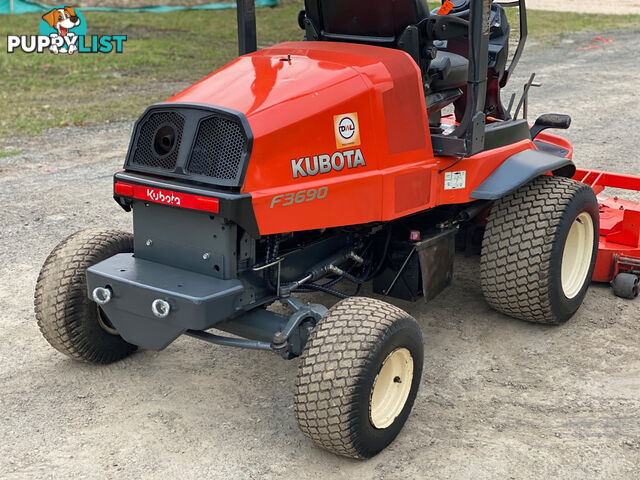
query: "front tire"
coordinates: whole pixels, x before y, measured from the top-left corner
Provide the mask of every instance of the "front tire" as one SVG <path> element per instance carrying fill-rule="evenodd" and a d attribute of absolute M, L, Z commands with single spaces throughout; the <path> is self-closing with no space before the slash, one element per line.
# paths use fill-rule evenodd
<path fill-rule="evenodd" d="M 116 254 L 133 252 L 133 236 L 125 232 L 111 230 L 107 231 L 91 229 L 78 232 L 70 236 L 56 247 L 45 261 L 37 281 L 35 293 L 35 314 L 41 332 L 50 345 L 62 353 L 74 359 L 99 364 L 108 364 L 127 357 L 135 351 L 137 347 L 123 340 L 98 305 L 88 298 L 86 278 L 86 269 Z"/>
<path fill-rule="evenodd" d="M 638 297 L 640 288 L 640 279 L 637 275 L 629 273 L 619 273 L 615 278 L 611 284 L 615 295 L 622 298 L 631 299 Z"/>
<path fill-rule="evenodd" d="M 515 192 L 495 202 L 490 214 L 483 241 L 481 260 L 481 284 L 484 295 L 489 304 L 498 311 L 519 319 L 536 323 L 559 324 L 566 322 L 574 315 L 583 302 L 594 271 L 598 248 L 599 232 L 599 214 L 597 198 L 590 186 L 564 177 L 543 176 L 522 187 Z"/>
<path fill-rule="evenodd" d="M 411 411 L 421 379 L 423 363 L 423 344 L 421 332 L 415 320 L 399 308 L 378 300 L 358 297 L 341 301 L 329 311 L 312 333 L 302 358 L 296 383 L 295 412 L 301 431 L 319 446 L 336 454 L 356 458 L 370 458 L 388 446 L 400 432 Z"/>

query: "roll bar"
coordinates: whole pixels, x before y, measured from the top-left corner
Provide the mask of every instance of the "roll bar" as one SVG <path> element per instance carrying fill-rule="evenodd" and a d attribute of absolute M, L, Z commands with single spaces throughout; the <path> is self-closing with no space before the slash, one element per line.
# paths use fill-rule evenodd
<path fill-rule="evenodd" d="M 469 36 L 469 72 L 467 84 L 467 103 L 464 116 L 455 130 L 449 135 L 432 135 L 433 150 L 442 155 L 464 157 L 471 156 L 484 150 L 485 144 L 485 137 L 486 117 L 484 112 L 486 100 L 491 9 L 492 0 L 470 0 Z M 508 3 L 495 2 L 504 7 L 518 7 L 520 11 L 520 36 L 519 43 L 511 63 L 500 84 L 501 89 L 506 85 L 520 58 L 526 42 L 528 32 L 525 0 L 517 0 Z"/>
<path fill-rule="evenodd" d="M 257 51 L 257 32 L 256 21 L 255 4 L 254 0 L 237 0 L 237 12 L 238 34 L 239 54 L 243 55 Z"/>
<path fill-rule="evenodd" d="M 511 74 L 515 69 L 521 57 L 528 35 L 528 29 L 527 12 L 525 0 L 517 0 L 505 3 L 499 2 L 495 2 L 504 7 L 519 7 L 520 25 L 520 39 L 515 53 L 511 63 L 502 79 L 500 86 L 501 88 L 505 86 L 510 78 Z"/>

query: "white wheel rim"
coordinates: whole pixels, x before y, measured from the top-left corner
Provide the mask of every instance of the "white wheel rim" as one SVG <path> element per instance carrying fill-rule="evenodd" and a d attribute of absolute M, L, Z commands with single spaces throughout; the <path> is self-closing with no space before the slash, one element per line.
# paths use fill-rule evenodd
<path fill-rule="evenodd" d="M 97 316 L 98 322 L 101 328 L 108 333 L 112 335 L 119 336 L 119 332 L 114 328 L 110 326 L 110 322 L 106 321 L 104 317 L 103 318 L 103 313 L 100 307 L 98 305 L 97 310 Z"/>
<path fill-rule="evenodd" d="M 398 348 L 388 355 L 382 365 L 374 383 L 370 400 L 370 421 L 375 428 L 382 429 L 389 427 L 401 413 L 405 405 L 411 389 L 414 365 L 412 356 L 407 348 Z"/>
<path fill-rule="evenodd" d="M 575 298 L 579 293 L 587 280 L 587 276 L 589 271 L 594 245 L 594 228 L 593 221 L 589 213 L 583 212 L 576 219 L 572 225 L 566 240 L 562 260 L 561 282 L 565 296 L 569 299 Z"/>

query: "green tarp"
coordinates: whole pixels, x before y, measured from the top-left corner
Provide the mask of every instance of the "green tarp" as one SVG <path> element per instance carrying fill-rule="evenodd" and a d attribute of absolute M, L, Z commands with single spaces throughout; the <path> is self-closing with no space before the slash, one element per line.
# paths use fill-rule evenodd
<path fill-rule="evenodd" d="M 124 12 L 153 12 L 160 13 L 184 10 L 213 10 L 235 8 L 236 3 L 210 3 L 210 4 L 191 6 L 150 6 L 135 8 L 86 7 L 77 7 L 82 11 L 101 11 Z M 53 7 L 25 0 L 0 0 L 0 14 L 8 14 L 12 13 L 16 14 L 47 11 Z M 256 7 L 268 7 L 277 5 L 280 0 L 255 0 Z M 65 5 L 72 4 L 74 2 L 66 2 Z M 13 3 L 13 11 L 11 11 L 11 3 Z"/>

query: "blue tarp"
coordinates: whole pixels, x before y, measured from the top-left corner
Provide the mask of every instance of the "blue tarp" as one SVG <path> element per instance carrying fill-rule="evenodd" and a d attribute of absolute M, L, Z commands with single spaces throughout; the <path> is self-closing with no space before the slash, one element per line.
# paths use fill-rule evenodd
<path fill-rule="evenodd" d="M 184 10 L 213 10 L 235 8 L 237 3 L 210 3 L 210 4 L 191 6 L 150 6 L 134 8 L 91 7 L 77 7 L 82 11 L 99 11 L 122 12 L 150 12 L 161 13 Z M 16 14 L 48 11 L 53 7 L 26 0 L 13 0 L 13 13 L 10 9 L 11 0 L 0 0 L 0 14 L 8 14 L 12 13 Z M 255 0 L 256 7 L 267 7 L 279 5 L 279 0 Z M 59 4 L 73 4 L 73 2 L 67 2 Z"/>

